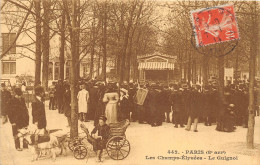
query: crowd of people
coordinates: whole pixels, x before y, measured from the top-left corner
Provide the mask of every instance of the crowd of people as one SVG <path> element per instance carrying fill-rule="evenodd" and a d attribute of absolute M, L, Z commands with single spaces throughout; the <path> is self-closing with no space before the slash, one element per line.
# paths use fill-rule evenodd
<path fill-rule="evenodd" d="M 235 126 L 242 126 L 247 129 L 249 100 L 248 91 L 248 84 L 244 83 L 232 84 L 225 86 L 223 99 L 219 93 L 218 88 L 215 84 L 210 84 L 205 86 L 195 85 L 191 85 L 184 83 L 164 85 L 159 83 L 144 83 L 124 82 L 120 84 L 113 82 L 106 83 L 101 81 L 93 80 L 88 81 L 80 80 L 78 84 L 78 115 L 80 121 L 88 122 L 90 120 L 94 120 L 94 125 L 98 125 L 98 118 L 102 115 L 106 116 L 107 120 L 107 124 L 116 122 L 120 120 L 128 119 L 133 122 L 137 121 L 141 124 L 149 124 L 154 127 L 161 126 L 163 122 L 173 123 L 175 128 L 186 126 L 187 131 L 191 130 L 192 122 L 194 125 L 193 131 L 198 132 L 197 126 L 198 122 L 204 122 L 205 126 L 211 126 L 212 123 L 217 123 L 216 130 L 229 132 L 234 131 Z M 70 104 L 70 87 L 68 82 L 59 82 L 50 87 L 50 100 L 49 108 L 57 107 L 59 113 L 64 113 L 68 118 L 68 123 L 70 126 L 70 115 L 71 111 Z M 143 104 L 137 104 L 137 91 L 141 89 L 147 91 L 145 99 Z M 259 116 L 259 107 L 255 105 L 256 115 Z"/>
<path fill-rule="evenodd" d="M 213 122 L 217 124 L 216 130 L 220 131 L 231 132 L 235 130 L 236 126 L 242 126 L 247 129 L 248 121 L 248 108 L 249 104 L 248 85 L 244 83 L 234 84 L 230 84 L 224 88 L 224 96 L 220 96 L 218 86 L 209 84 L 205 86 L 195 85 L 190 85 L 186 83 L 163 85 L 159 83 L 144 83 L 124 82 L 120 84 L 113 82 L 106 83 L 101 81 L 93 80 L 86 81 L 80 80 L 77 87 L 77 101 L 78 119 L 82 122 L 88 122 L 94 119 L 94 126 L 98 127 L 100 116 L 104 116 L 106 120 L 106 124 L 114 123 L 128 118 L 132 122 L 138 122 L 141 124 L 149 124 L 153 127 L 160 126 L 165 122 L 169 123 L 173 123 L 175 128 L 181 127 L 186 127 L 185 130 L 190 131 L 193 123 L 193 131 L 198 132 L 198 123 L 202 122 L 207 126 L 211 126 Z M 34 90 L 35 97 L 32 102 L 32 121 L 38 128 L 39 134 L 43 134 L 47 125 L 44 102 L 46 98 L 49 98 L 49 110 L 58 110 L 58 113 L 63 114 L 67 117 L 69 127 L 71 124 L 71 96 L 70 85 L 68 82 L 59 80 L 56 84 L 54 81 L 48 90 L 48 97 L 46 97 L 44 89 L 40 86 L 36 86 Z M 21 139 L 17 138 L 20 129 L 29 125 L 29 116 L 21 88 L 14 88 L 12 96 L 3 83 L 1 84 L 1 111 L 2 121 L 6 122 L 8 117 L 12 126 L 15 139 L 16 148 L 20 150 L 24 147 Z M 137 92 L 140 90 L 145 91 L 145 98 L 142 104 L 138 104 L 138 99 Z M 259 105 L 255 104 L 255 115 L 259 117 Z"/>
<path fill-rule="evenodd" d="M 29 114 L 24 97 L 23 96 L 23 92 L 21 87 L 16 86 L 12 89 L 14 90 L 10 92 L 3 82 L 1 86 L 1 87 L 1 114 L 2 124 L 6 123 L 9 120 L 12 126 L 12 131 L 14 139 L 15 147 L 18 151 L 22 151 L 24 147 L 25 148 L 28 148 L 28 144 L 23 137 L 29 125 Z M 45 94 L 44 89 L 40 86 L 36 86 L 34 90 L 35 92 L 35 96 L 32 101 L 32 123 L 37 127 L 36 140 L 37 142 L 38 137 L 45 134 L 47 123 L 44 102 L 44 98 Z"/>

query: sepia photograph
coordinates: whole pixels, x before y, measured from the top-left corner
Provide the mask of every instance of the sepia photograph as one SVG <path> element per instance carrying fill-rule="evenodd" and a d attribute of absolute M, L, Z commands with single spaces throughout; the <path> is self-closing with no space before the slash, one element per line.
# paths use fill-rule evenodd
<path fill-rule="evenodd" d="M 55 0 L 0 0 L 0 52 L 1 56 L 0 69 L 0 165 L 162 165 L 260 165 L 260 1 L 256 0 Z"/>

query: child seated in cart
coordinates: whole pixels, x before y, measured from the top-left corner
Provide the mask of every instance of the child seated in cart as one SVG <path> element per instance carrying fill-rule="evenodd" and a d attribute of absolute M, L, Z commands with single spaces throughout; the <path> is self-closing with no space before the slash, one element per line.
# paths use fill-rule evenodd
<path fill-rule="evenodd" d="M 103 161 L 102 154 L 104 149 L 106 148 L 106 144 L 109 138 L 109 134 L 110 130 L 108 125 L 106 123 L 107 118 L 104 116 L 100 116 L 99 119 L 99 124 L 92 130 L 91 135 L 93 137 L 96 139 L 92 144 L 93 144 L 93 150 L 97 152 L 97 161 Z M 97 132 L 97 136 L 93 136 L 93 134 L 96 134 Z"/>

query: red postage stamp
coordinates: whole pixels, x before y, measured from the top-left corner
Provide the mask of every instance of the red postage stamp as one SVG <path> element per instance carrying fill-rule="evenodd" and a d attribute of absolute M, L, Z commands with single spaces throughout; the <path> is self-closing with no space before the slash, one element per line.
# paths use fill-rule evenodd
<path fill-rule="evenodd" d="M 235 17 L 234 6 L 232 5 L 225 5 L 223 6 L 219 6 L 210 8 L 202 9 L 191 11 L 191 14 L 194 31 L 195 32 L 196 46 L 204 46 L 216 43 L 218 43 L 232 40 L 239 39 L 239 35 L 237 22 Z"/>

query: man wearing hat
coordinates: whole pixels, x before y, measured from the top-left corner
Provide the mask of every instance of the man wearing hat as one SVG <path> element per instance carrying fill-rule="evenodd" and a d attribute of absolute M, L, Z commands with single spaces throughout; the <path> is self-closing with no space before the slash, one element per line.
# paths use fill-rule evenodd
<path fill-rule="evenodd" d="M 97 110 L 98 98 L 98 83 L 94 83 L 93 85 L 94 86 L 90 88 L 89 91 L 89 115 L 91 120 L 96 118 L 95 115 Z"/>
<path fill-rule="evenodd" d="M 107 118 L 103 115 L 99 117 L 99 121 L 98 126 L 97 124 L 93 130 L 92 129 L 91 136 L 92 136 L 96 139 L 95 143 L 93 145 L 93 150 L 97 152 L 97 161 L 103 161 L 102 155 L 103 151 L 106 147 L 106 144 L 108 140 L 109 136 L 110 129 L 108 125 L 106 123 Z M 95 134 L 97 133 L 97 135 L 95 136 L 92 135 Z"/>
<path fill-rule="evenodd" d="M 183 89 L 181 88 L 175 88 L 171 95 L 171 99 L 170 99 L 172 106 L 173 111 L 172 118 L 172 123 L 175 124 L 175 128 L 178 128 L 178 124 L 180 124 L 180 127 L 184 127 L 183 124 L 183 109 L 184 111 L 183 92 L 182 94 Z"/>
<path fill-rule="evenodd" d="M 166 115 L 166 122 L 169 123 L 170 123 L 170 119 L 171 105 L 170 99 L 171 91 L 169 89 L 168 85 L 164 85 L 163 88 L 163 89 L 160 94 L 160 104 L 162 116 L 163 120 L 165 120 L 165 113 Z"/>
<path fill-rule="evenodd" d="M 244 103 L 245 103 L 244 96 L 244 84 L 239 84 L 237 87 L 237 89 L 235 93 L 234 100 L 237 113 L 236 122 L 237 125 L 241 126 L 243 123 L 243 113 L 247 108 Z"/>
<path fill-rule="evenodd" d="M 22 90 L 19 88 L 15 88 L 14 91 L 14 97 L 13 97 L 10 99 L 8 115 L 10 122 L 12 125 L 13 134 L 15 143 L 15 146 L 18 151 L 22 151 L 23 147 L 26 147 L 24 146 L 23 145 L 23 140 L 22 138 L 18 139 L 17 136 L 19 129 L 23 129 L 23 128 L 28 126 L 29 124 L 29 117 L 28 110 L 26 106 L 24 98 L 22 96 Z"/>
<path fill-rule="evenodd" d="M 2 83 L 1 86 L 1 100 L 0 98 L 1 111 L 2 123 L 6 123 L 7 121 L 7 115 L 9 107 L 9 102 L 11 98 L 11 94 L 6 88 L 5 83 Z"/>
<path fill-rule="evenodd" d="M 204 85 L 203 91 L 201 95 L 201 99 L 203 103 L 202 105 L 203 107 L 202 106 L 203 116 L 205 121 L 204 125 L 207 126 L 211 126 L 212 120 L 212 107 L 211 107 L 213 103 L 212 100 L 212 92 L 211 92 L 209 87 L 207 84 L 205 87 Z"/>
<path fill-rule="evenodd" d="M 161 124 L 160 120 L 157 119 L 160 119 L 158 107 L 159 104 L 158 101 L 159 96 L 158 98 L 159 93 L 157 89 L 157 85 L 154 83 L 152 83 L 148 93 L 146 99 L 148 105 L 149 113 L 149 122 L 148 120 L 149 124 L 153 127 L 161 125 Z"/>
<path fill-rule="evenodd" d="M 121 119 L 130 119 L 129 103 L 129 98 L 128 91 L 126 89 L 122 88 L 120 90 L 120 115 L 119 115 Z"/>
<path fill-rule="evenodd" d="M 39 131 L 39 135 L 44 135 L 44 133 L 46 129 L 47 123 L 46 119 L 45 106 L 43 100 L 44 94 L 44 90 L 42 86 L 36 86 L 34 90 L 35 90 L 35 98 L 33 102 L 32 103 L 32 122 L 37 126 Z"/>
<path fill-rule="evenodd" d="M 182 99 L 183 105 L 182 116 L 183 114 L 182 119 L 182 123 L 184 123 L 184 125 L 187 121 L 188 117 L 188 113 L 190 109 L 190 94 L 191 92 L 189 86 L 187 84 L 183 84 L 182 87 L 183 91 L 182 92 Z"/>
<path fill-rule="evenodd" d="M 195 86 L 192 90 L 190 94 L 189 103 L 190 101 L 190 108 L 188 112 L 189 117 L 188 118 L 187 126 L 185 130 L 190 131 L 192 123 L 193 120 L 194 122 L 194 127 L 193 131 L 196 132 L 198 132 L 197 127 L 200 115 L 200 111 L 201 107 L 200 108 L 201 98 L 201 93 L 199 92 L 200 88 L 199 86 Z"/>
<path fill-rule="evenodd" d="M 62 80 L 58 80 L 58 84 L 56 86 L 56 90 L 55 88 L 56 92 L 56 98 L 58 111 L 59 113 L 63 113 L 63 96 L 65 92 L 64 84 L 63 84 Z"/>
<path fill-rule="evenodd" d="M 128 104 L 130 112 L 132 112 L 131 115 L 132 122 L 133 120 L 134 122 L 139 119 L 139 115 L 137 109 L 137 105 L 135 103 L 134 99 L 137 92 L 137 89 L 133 83 L 129 83 L 128 90 L 127 88 L 129 97 L 128 102 Z"/>

